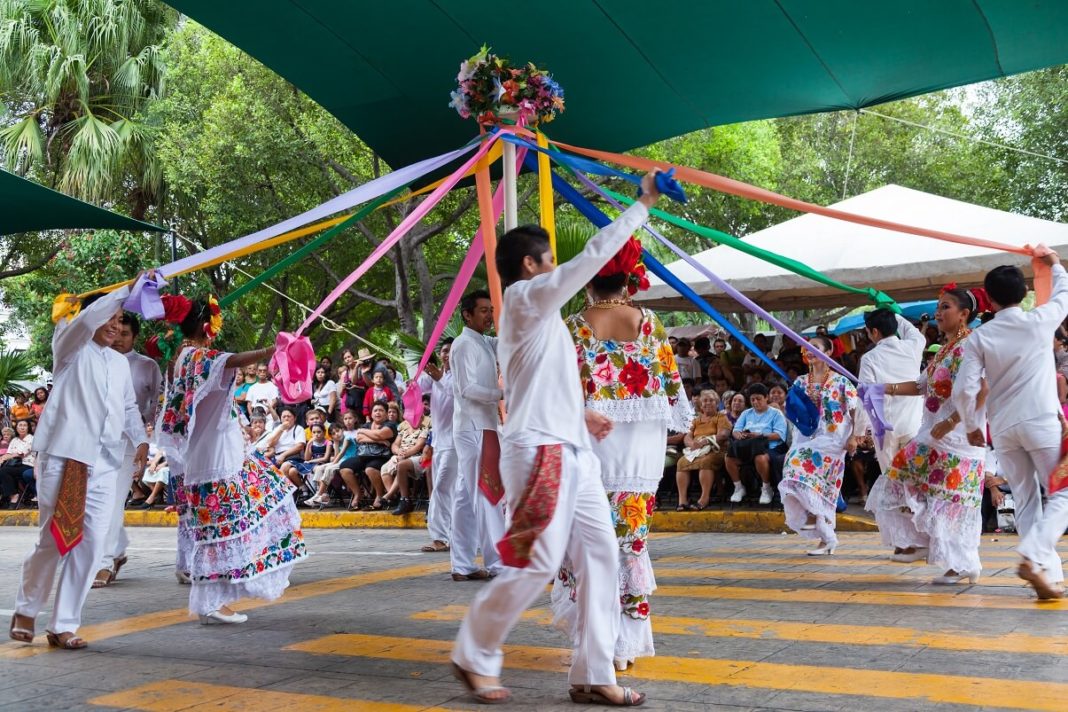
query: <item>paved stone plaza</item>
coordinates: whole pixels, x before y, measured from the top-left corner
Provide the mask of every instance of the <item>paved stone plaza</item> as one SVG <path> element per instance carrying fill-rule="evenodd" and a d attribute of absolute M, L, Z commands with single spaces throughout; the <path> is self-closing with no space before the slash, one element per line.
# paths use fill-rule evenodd
<path fill-rule="evenodd" d="M 937 587 L 928 584 L 933 568 L 889 563 L 876 534 L 843 534 L 842 546 L 833 558 L 810 559 L 798 537 L 770 534 L 655 534 L 651 546 L 660 588 L 652 599 L 658 657 L 642 660 L 620 681 L 650 693 L 649 710 L 866 710 L 1068 709 L 1068 603 L 1038 604 L 1014 576 L 1013 536 L 985 536 L 983 542 L 984 577 L 979 586 Z M 174 529 L 131 528 L 130 560 L 117 585 L 90 593 L 81 632 L 92 646 L 83 652 L 49 651 L 42 634 L 48 615 L 41 615 L 35 645 L 0 644 L 0 707 L 1 711 L 126 709 L 165 712 L 184 710 L 410 710 L 474 708 L 448 670 L 447 652 L 467 603 L 482 583 L 450 581 L 446 554 L 420 554 L 425 532 L 408 530 L 307 530 L 312 559 L 296 569 L 291 590 L 278 604 L 246 603 L 247 625 L 203 628 L 185 615 L 187 588 L 177 584 L 173 575 Z M 514 632 L 506 658 L 505 682 L 514 690 L 514 706 L 575 710 L 566 695 L 566 639 L 547 624 L 547 594 Z M 29 527 L 0 527 L 0 620 L 7 626 L 21 560 L 37 532 Z"/>

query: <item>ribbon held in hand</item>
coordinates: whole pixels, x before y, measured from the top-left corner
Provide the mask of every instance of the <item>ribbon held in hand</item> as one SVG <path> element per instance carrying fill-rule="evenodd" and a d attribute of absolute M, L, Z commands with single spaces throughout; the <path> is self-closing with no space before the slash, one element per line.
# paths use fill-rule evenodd
<path fill-rule="evenodd" d="M 885 416 L 885 384 L 870 384 L 860 383 L 857 389 L 863 406 L 871 421 L 872 433 L 880 449 L 883 447 L 885 434 L 893 429 L 892 425 L 887 420 Z"/>
<path fill-rule="evenodd" d="M 168 282 L 157 273 L 152 275 L 145 273 L 140 276 L 134 284 L 129 295 L 122 305 L 124 310 L 136 313 L 148 320 L 158 320 L 164 318 L 165 310 L 160 295 L 160 289 L 167 286 Z"/>
<path fill-rule="evenodd" d="M 659 193 L 679 203 L 687 203 L 688 199 L 680 183 L 674 179 L 675 169 L 674 167 L 665 172 L 658 172 L 655 176 L 655 184 Z M 639 186 L 638 196 L 640 197 L 642 192 Z"/>

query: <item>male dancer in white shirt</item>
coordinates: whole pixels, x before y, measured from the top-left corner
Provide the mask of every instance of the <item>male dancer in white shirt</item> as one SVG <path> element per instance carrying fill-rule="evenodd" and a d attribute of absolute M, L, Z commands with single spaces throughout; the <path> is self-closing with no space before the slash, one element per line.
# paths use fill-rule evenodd
<path fill-rule="evenodd" d="M 575 363 L 574 342 L 559 313 L 566 302 L 589 282 L 648 216 L 648 209 L 658 197 L 653 173 L 642 179 L 642 196 L 613 223 L 596 234 L 576 257 L 555 269 L 546 231 L 536 226 L 522 226 L 502 235 L 495 260 L 505 287 L 499 354 L 506 392 L 507 419 L 501 448 L 500 477 L 511 515 L 510 530 L 498 548 L 515 560 L 475 598 L 459 631 L 452 654 L 455 674 L 479 701 L 494 703 L 510 699 L 510 692 L 499 685 L 503 642 L 522 614 L 556 574 L 566 552 L 574 565 L 579 583 L 577 590 L 579 645 L 573 652 L 569 677 L 573 702 L 641 705 L 645 695 L 617 685 L 613 657 L 619 622 L 617 544 L 597 458 L 592 452 L 589 434 L 602 439 L 611 430 L 611 420 L 586 409 Z M 554 507 L 546 512 L 546 494 L 555 495 Z"/>
<path fill-rule="evenodd" d="M 154 423 L 159 404 L 159 399 L 162 386 L 162 375 L 158 364 L 152 359 L 134 350 L 134 344 L 140 332 L 140 323 L 135 315 L 126 312 L 122 317 L 118 334 L 111 348 L 125 356 L 129 364 L 136 404 L 144 423 Z M 116 503 L 109 526 L 103 556 L 92 588 L 106 587 L 117 578 L 120 570 L 127 560 L 126 551 L 129 541 L 124 525 L 125 503 L 134 478 L 133 449 L 128 447 L 124 462 L 128 464 L 119 470 L 116 487 Z"/>
<path fill-rule="evenodd" d="M 432 542 L 422 547 L 423 552 L 438 552 L 448 550 L 451 539 L 453 505 L 457 486 L 457 457 L 453 439 L 453 428 L 452 423 L 454 410 L 453 377 L 450 365 L 451 337 L 443 340 L 438 352 L 441 363 L 428 363 L 425 371 L 419 378 L 418 384 L 423 393 L 430 393 L 433 456 L 432 461 L 432 491 L 427 513 L 427 525 Z"/>
<path fill-rule="evenodd" d="M 450 353 L 450 366 L 453 376 L 454 407 L 452 437 L 457 456 L 460 485 L 454 495 L 450 549 L 453 580 L 487 580 L 498 574 L 502 565 L 494 545 L 504 534 L 503 507 L 493 505 L 479 493 L 479 468 L 484 437 L 498 437 L 497 431 L 500 419 L 498 405 L 503 396 L 499 384 L 497 362 L 497 338 L 485 335 L 493 325 L 493 310 L 489 295 L 485 290 L 476 290 L 463 296 L 460 303 L 461 316 L 465 325 L 461 333 L 453 342 Z M 484 569 L 475 564 L 475 555 L 481 547 Z"/>
<path fill-rule="evenodd" d="M 922 357 L 927 342 L 921 330 L 926 320 L 921 321 L 921 329 L 917 329 L 906 319 L 888 309 L 881 308 L 864 313 L 865 330 L 874 346 L 861 357 L 858 376 L 860 382 L 866 384 L 907 382 L 916 380 L 920 373 Z M 922 417 L 922 398 L 886 395 L 884 415 L 894 430 L 885 433 L 881 447 L 877 445 L 876 456 L 882 473 L 887 472 L 895 455 L 917 435 Z M 926 559 L 926 549 L 914 547 L 910 552 L 896 548 L 892 558 L 899 561 L 916 561 Z M 870 419 L 864 409 L 859 409 L 855 432 L 860 437 L 870 426 Z"/>
<path fill-rule="evenodd" d="M 1053 287 L 1050 301 L 1026 313 L 1018 306 L 1028 291 L 1023 274 L 1016 266 L 1000 266 L 990 271 L 983 284 L 995 309 L 995 318 L 969 335 L 952 396 L 974 446 L 986 444 L 976 404 L 984 374 L 989 389 L 986 404 L 993 446 L 1014 498 L 1016 523 L 1021 539 L 1018 549 L 1023 558 L 1017 573 L 1031 583 L 1040 599 L 1062 598 L 1064 574 L 1055 544 L 1068 526 L 1068 491 L 1063 490 L 1049 497 L 1044 513 L 1041 488 L 1047 485 L 1059 461 L 1062 431 L 1052 346 L 1055 331 L 1068 315 L 1068 277 L 1056 253 L 1040 245 L 1039 260 L 1052 267 Z"/>
<path fill-rule="evenodd" d="M 127 440 L 136 447 L 134 462 L 136 471 L 143 471 L 147 456 L 147 436 L 136 406 L 128 361 L 110 347 L 117 336 L 122 315 L 121 305 L 130 290 L 124 286 L 113 293 L 85 300 L 80 315 L 57 326 L 53 338 L 54 387 L 36 431 L 34 445 L 41 457 L 37 470 L 40 534 L 34 549 L 24 562 L 11 627 L 11 638 L 32 643 L 36 618 L 49 596 L 57 567 L 61 570 L 50 623 L 47 629 L 49 645 L 66 649 L 82 649 L 88 644 L 77 635 L 82 609 L 101 557 L 113 506 L 118 471 L 127 464 L 123 459 Z"/>

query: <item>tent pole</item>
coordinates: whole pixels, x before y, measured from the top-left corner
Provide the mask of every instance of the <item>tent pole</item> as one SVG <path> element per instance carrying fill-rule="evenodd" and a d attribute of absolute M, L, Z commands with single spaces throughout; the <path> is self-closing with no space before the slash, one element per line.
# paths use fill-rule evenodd
<path fill-rule="evenodd" d="M 518 224 L 516 151 L 514 143 L 503 141 L 503 163 L 504 207 L 503 214 L 505 231 L 515 228 Z"/>

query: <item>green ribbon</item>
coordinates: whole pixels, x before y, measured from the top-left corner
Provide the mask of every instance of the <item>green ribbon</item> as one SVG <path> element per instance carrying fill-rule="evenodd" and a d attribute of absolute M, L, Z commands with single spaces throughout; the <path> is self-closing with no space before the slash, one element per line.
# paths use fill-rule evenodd
<path fill-rule="evenodd" d="M 225 307 L 231 304 L 266 281 L 292 266 L 319 248 L 353 224 L 365 218 L 386 202 L 407 188 L 407 186 L 402 186 L 372 201 L 340 223 L 292 253 L 260 274 L 226 295 L 220 301 L 220 307 Z"/>
<path fill-rule="evenodd" d="M 650 210 L 650 214 L 710 241 L 726 245 L 760 259 L 817 282 L 846 292 L 865 296 L 871 300 L 877 308 L 887 308 L 899 314 L 902 312 L 899 306 L 889 295 L 872 287 L 858 288 L 837 281 L 799 261 L 762 249 L 729 234 L 703 226 L 654 208 Z M 632 198 L 604 189 L 605 193 L 622 203 L 629 205 L 636 201 Z"/>

